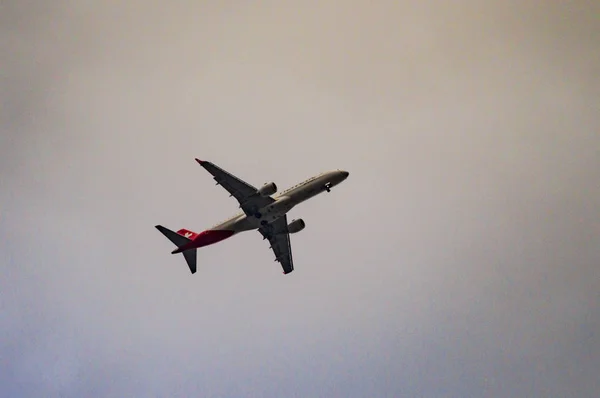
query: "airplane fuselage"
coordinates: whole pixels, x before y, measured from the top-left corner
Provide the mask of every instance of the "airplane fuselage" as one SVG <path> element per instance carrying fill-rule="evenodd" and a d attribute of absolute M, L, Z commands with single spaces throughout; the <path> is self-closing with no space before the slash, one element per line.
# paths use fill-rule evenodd
<path fill-rule="evenodd" d="M 340 170 L 335 170 L 319 174 L 289 188 L 272 197 L 274 201 L 268 205 L 260 209 L 254 214 L 239 213 L 223 222 L 208 229 L 200 233 L 184 247 L 178 248 L 172 252 L 177 253 L 194 248 L 198 248 L 216 243 L 241 232 L 255 230 L 266 224 L 271 223 L 286 214 L 293 208 L 299 204 L 321 193 L 329 191 L 330 189 L 344 181 L 348 176 L 348 172 Z"/>

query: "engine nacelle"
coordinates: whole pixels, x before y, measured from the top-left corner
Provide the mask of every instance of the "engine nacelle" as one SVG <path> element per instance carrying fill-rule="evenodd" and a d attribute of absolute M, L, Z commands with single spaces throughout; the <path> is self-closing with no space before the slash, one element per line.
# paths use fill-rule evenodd
<path fill-rule="evenodd" d="M 271 182 L 272 183 L 267 183 L 261 187 L 258 191 L 261 196 L 266 197 L 276 193 L 277 191 L 277 187 L 275 183 Z"/>
<path fill-rule="evenodd" d="M 291 233 L 296 233 L 304 229 L 305 227 L 305 222 L 301 219 L 296 219 L 298 220 L 294 220 L 288 224 L 288 232 Z"/>

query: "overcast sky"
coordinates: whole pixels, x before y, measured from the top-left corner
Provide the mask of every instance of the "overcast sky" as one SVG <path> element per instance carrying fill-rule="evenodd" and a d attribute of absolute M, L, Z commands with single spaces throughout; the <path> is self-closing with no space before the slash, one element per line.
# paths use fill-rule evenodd
<path fill-rule="evenodd" d="M 7 1 L 0 8 L 0 396 L 63 397 L 187 396 L 336 397 L 598 397 L 600 369 L 600 4 L 596 1 L 295 1 Z M 289 216 L 306 220 L 306 229 L 291 238 L 296 271 L 286 276 L 258 232 L 248 232 L 198 251 L 199 271 L 192 277 L 181 255 L 170 255 L 173 245 L 153 228 L 155 224 L 200 231 L 238 212 L 237 204 L 193 159 L 209 160 L 256 186 L 273 180 L 281 190 L 327 169 L 346 169 L 351 177 L 333 190 L 293 209 Z"/>

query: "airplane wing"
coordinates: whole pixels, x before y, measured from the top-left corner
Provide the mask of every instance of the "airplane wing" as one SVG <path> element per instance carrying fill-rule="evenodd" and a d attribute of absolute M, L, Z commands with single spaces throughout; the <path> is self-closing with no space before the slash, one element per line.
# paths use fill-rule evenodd
<path fill-rule="evenodd" d="M 269 240 L 272 249 L 276 257 L 275 261 L 278 261 L 281 265 L 285 275 L 293 271 L 293 263 L 290 239 L 288 229 L 287 217 L 284 215 L 273 222 L 259 228 L 258 231 L 262 234 L 264 238 Z"/>
<path fill-rule="evenodd" d="M 197 159 L 195 160 L 212 175 L 217 184 L 223 186 L 239 203 L 243 211 L 248 215 L 252 215 L 258 211 L 261 208 L 275 201 L 270 196 L 264 197 L 259 194 L 257 188 L 245 182 L 210 162 Z"/>

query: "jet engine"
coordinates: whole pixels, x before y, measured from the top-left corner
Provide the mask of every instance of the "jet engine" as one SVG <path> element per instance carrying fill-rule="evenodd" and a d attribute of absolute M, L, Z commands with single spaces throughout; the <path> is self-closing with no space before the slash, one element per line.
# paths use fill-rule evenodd
<path fill-rule="evenodd" d="M 261 196 L 266 197 L 271 195 L 277 192 L 277 187 L 275 183 L 271 182 L 272 183 L 267 183 L 262 186 L 258 191 Z"/>
<path fill-rule="evenodd" d="M 300 231 L 304 229 L 305 227 L 305 222 L 301 219 L 296 219 L 298 220 L 294 220 L 288 224 L 288 232 L 291 233 L 295 233 Z"/>

